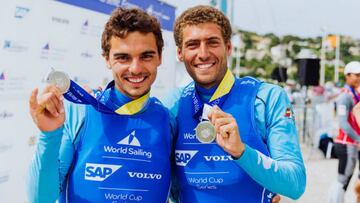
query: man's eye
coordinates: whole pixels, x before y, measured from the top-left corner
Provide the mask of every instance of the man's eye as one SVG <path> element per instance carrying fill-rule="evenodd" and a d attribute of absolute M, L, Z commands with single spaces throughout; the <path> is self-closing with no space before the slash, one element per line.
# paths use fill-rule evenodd
<path fill-rule="evenodd" d="M 217 41 L 210 41 L 207 43 L 211 46 L 216 46 L 220 43 Z"/>
<path fill-rule="evenodd" d="M 117 59 L 116 60 L 122 61 L 126 61 L 130 58 L 127 56 L 119 56 L 115 58 Z"/>
<path fill-rule="evenodd" d="M 195 48 L 197 45 L 197 43 L 190 43 L 185 46 L 188 48 Z"/>
<path fill-rule="evenodd" d="M 153 57 L 153 55 L 144 55 L 143 54 L 142 59 L 147 60 L 154 58 Z"/>

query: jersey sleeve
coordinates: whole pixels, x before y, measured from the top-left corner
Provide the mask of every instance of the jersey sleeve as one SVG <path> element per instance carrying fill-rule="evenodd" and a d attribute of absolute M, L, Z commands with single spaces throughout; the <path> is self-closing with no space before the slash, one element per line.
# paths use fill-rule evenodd
<path fill-rule="evenodd" d="M 264 103 L 264 107 L 255 109 L 255 113 L 259 117 L 264 114 L 263 123 L 259 123 L 265 126 L 264 133 L 262 137 L 269 150 L 270 156 L 267 156 L 260 152 L 246 145 L 245 150 L 241 157 L 236 161 L 238 165 L 244 169 L 248 174 L 252 178 L 264 187 L 271 191 L 297 200 L 305 192 L 306 178 L 305 169 L 298 140 L 298 137 L 293 116 L 293 110 L 289 100 L 284 90 L 278 86 L 267 84 L 262 84 L 257 95 Z"/>
<path fill-rule="evenodd" d="M 76 105 L 68 102 L 64 102 L 66 119 L 63 126 L 51 132 L 41 132 L 39 138 L 34 156 L 30 164 L 27 181 L 27 190 L 30 203 L 44 203 L 55 202 L 62 190 L 65 179 L 72 162 L 74 153 L 74 146 L 77 144 L 75 139 L 83 123 L 85 114 L 85 106 L 81 105 Z"/>

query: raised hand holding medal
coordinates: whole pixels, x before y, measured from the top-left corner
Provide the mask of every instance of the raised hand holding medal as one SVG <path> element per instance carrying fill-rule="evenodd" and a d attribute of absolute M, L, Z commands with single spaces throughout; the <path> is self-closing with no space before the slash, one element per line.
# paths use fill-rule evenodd
<path fill-rule="evenodd" d="M 236 158 L 239 158 L 242 154 L 245 149 L 245 146 L 240 137 L 240 133 L 238 129 L 238 125 L 235 119 L 232 115 L 222 111 L 218 106 L 214 105 L 208 116 L 212 124 L 214 125 L 216 134 L 216 141 L 218 144 L 220 146 L 227 152 L 231 155 Z"/>
<path fill-rule="evenodd" d="M 48 75 L 47 80 L 48 83 L 42 92 L 38 98 L 38 88 L 34 89 L 31 94 L 29 101 L 30 112 L 33 119 L 35 123 L 40 130 L 45 132 L 52 131 L 61 127 L 65 121 L 65 117 L 63 99 L 63 93 L 67 91 L 68 86 L 67 79 L 67 75 L 61 74 L 57 73 Z M 54 70 L 50 71 L 54 73 Z"/>
<path fill-rule="evenodd" d="M 103 113 L 125 115 L 132 115 L 140 112 L 147 103 L 150 93 L 148 93 L 137 99 L 124 104 L 120 107 L 114 104 L 109 100 L 105 101 L 101 100 L 105 91 L 99 93 L 97 98 L 90 94 L 89 90 L 83 88 L 70 79 L 66 73 L 52 69 L 51 70 L 45 79 L 48 84 L 38 98 L 38 88 L 34 89 L 31 94 L 29 101 L 30 112 L 33 119 L 36 124 L 41 131 L 52 131 L 62 126 L 65 120 L 65 116 L 63 100 L 64 98 L 73 103 L 92 105 L 97 110 Z M 106 89 L 114 88 L 114 80 L 107 85 Z M 110 90 L 105 93 L 111 92 Z"/>
<path fill-rule="evenodd" d="M 213 134 L 215 134 L 217 144 L 221 147 L 232 156 L 237 158 L 241 156 L 245 149 L 245 145 L 241 140 L 240 135 L 236 121 L 234 117 L 230 114 L 226 113 L 220 109 L 217 105 L 221 107 L 231 90 L 234 84 L 235 79 L 230 70 L 227 71 L 223 79 L 211 97 L 209 101 L 203 102 L 197 92 L 198 91 L 194 91 L 192 96 L 193 102 L 193 119 L 199 119 L 200 117 L 200 122 L 196 128 L 196 135 L 199 141 L 203 143 L 211 143 L 213 140 Z M 212 127 L 213 127 L 216 133 L 213 133 Z M 210 110 L 205 106 L 210 106 Z M 206 117 L 208 117 L 209 121 L 207 121 Z"/>

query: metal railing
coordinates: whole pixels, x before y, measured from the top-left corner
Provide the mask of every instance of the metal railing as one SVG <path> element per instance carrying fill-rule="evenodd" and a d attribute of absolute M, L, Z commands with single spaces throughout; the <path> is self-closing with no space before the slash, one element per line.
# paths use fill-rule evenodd
<path fill-rule="evenodd" d="M 293 106 L 294 110 L 294 116 L 298 134 L 301 142 L 314 147 L 318 146 L 320 140 L 320 136 L 325 134 L 330 137 L 336 136 L 338 125 L 337 118 L 335 112 L 334 104 L 331 100 L 331 102 L 320 103 L 315 105 L 313 104 L 297 104 Z"/>

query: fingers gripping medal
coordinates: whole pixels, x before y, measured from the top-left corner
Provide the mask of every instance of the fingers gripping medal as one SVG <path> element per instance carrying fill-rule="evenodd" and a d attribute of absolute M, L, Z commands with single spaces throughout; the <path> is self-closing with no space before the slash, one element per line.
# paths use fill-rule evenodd
<path fill-rule="evenodd" d="M 202 115 L 201 120 L 202 120 L 197 126 L 195 130 L 197 139 L 202 143 L 210 143 L 214 141 L 216 136 L 215 129 L 215 128 L 212 124 L 208 119 L 208 113 L 210 112 L 211 108 L 211 106 L 204 104 L 203 112 Z"/>
<path fill-rule="evenodd" d="M 69 76 L 65 73 L 60 71 L 53 70 L 48 74 L 47 78 L 47 82 L 56 86 L 63 94 L 67 92 L 69 90 L 70 86 L 70 80 Z"/>

